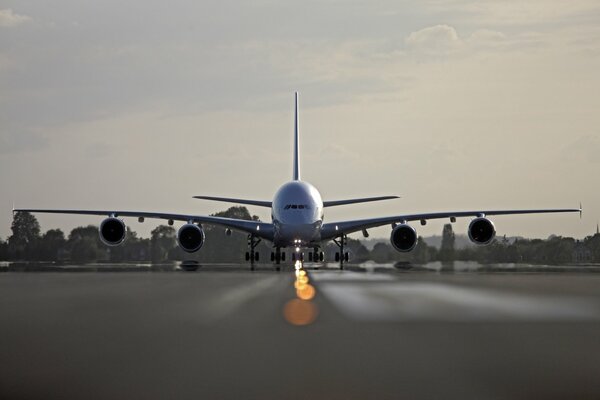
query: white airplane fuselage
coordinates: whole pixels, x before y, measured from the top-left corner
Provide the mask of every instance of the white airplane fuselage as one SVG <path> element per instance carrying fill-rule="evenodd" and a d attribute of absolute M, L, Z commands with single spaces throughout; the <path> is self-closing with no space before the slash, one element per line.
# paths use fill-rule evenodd
<path fill-rule="evenodd" d="M 295 180 L 284 184 L 279 188 L 274 197 L 272 204 L 272 220 L 274 227 L 274 245 L 278 247 L 303 247 L 320 242 L 321 232 L 321 228 L 323 221 L 323 202 L 320 194 L 316 188 L 305 181 Z"/>

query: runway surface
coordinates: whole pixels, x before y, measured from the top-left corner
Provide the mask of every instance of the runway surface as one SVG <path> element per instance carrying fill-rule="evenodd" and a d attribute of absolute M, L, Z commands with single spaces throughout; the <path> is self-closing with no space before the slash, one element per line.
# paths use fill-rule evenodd
<path fill-rule="evenodd" d="M 66 267 L 62 272 L 0 272 L 0 399 L 206 399 L 210 398 L 253 399 L 353 399 L 446 398 L 481 399 L 599 399 L 600 393 L 600 275 L 595 267 L 564 268 L 520 266 L 484 267 L 456 262 L 451 269 L 436 263 L 423 268 L 384 266 L 368 264 L 341 271 L 334 268 L 308 269 L 308 276 L 296 274 L 292 265 L 277 273 L 268 265 L 250 273 L 245 265 L 202 266 L 197 272 L 153 271 L 145 266 Z M 108 272 L 73 272 L 81 270 Z"/>

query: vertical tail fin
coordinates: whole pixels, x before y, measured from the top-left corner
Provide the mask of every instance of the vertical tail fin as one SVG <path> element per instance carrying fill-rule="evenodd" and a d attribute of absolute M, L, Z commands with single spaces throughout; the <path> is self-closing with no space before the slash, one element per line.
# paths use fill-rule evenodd
<path fill-rule="evenodd" d="M 294 153 L 293 158 L 294 156 L 293 163 L 293 180 L 300 180 L 299 150 L 299 118 L 298 111 L 299 113 L 298 96 L 298 92 L 295 92 L 295 108 L 294 131 Z"/>

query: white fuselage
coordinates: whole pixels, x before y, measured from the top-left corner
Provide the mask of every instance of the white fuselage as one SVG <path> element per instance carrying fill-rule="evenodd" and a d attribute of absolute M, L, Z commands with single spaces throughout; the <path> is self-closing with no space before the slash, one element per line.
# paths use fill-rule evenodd
<path fill-rule="evenodd" d="M 303 247 L 320 242 L 320 235 L 323 218 L 323 202 L 320 194 L 315 187 L 306 182 L 296 180 L 283 184 L 276 193 L 272 203 L 272 220 L 274 227 L 274 245 L 278 247 L 286 247 L 290 246 Z"/>

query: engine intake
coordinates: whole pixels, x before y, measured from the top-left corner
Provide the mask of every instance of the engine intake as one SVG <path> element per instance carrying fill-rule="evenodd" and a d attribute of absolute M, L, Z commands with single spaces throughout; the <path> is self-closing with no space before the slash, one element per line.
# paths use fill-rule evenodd
<path fill-rule="evenodd" d="M 414 249 L 417 243 L 417 234 L 416 230 L 412 227 L 406 224 L 400 224 L 395 227 L 392 231 L 390 239 L 391 243 L 396 250 L 400 252 L 409 252 Z"/>
<path fill-rule="evenodd" d="M 125 240 L 126 234 L 126 227 L 124 223 L 121 219 L 111 217 L 103 220 L 99 228 L 99 234 L 101 241 L 105 244 L 109 246 L 116 246 L 121 244 Z"/>
<path fill-rule="evenodd" d="M 471 221 L 468 228 L 468 235 L 470 240 L 474 243 L 480 245 L 486 245 L 490 243 L 494 238 L 496 234 L 495 228 L 493 223 L 488 219 L 483 217 L 479 217 Z"/>
<path fill-rule="evenodd" d="M 198 251 L 203 245 L 205 238 L 204 232 L 201 227 L 193 224 L 184 224 L 179 230 L 177 236 L 177 240 L 180 247 L 186 252 L 191 253 Z"/>

